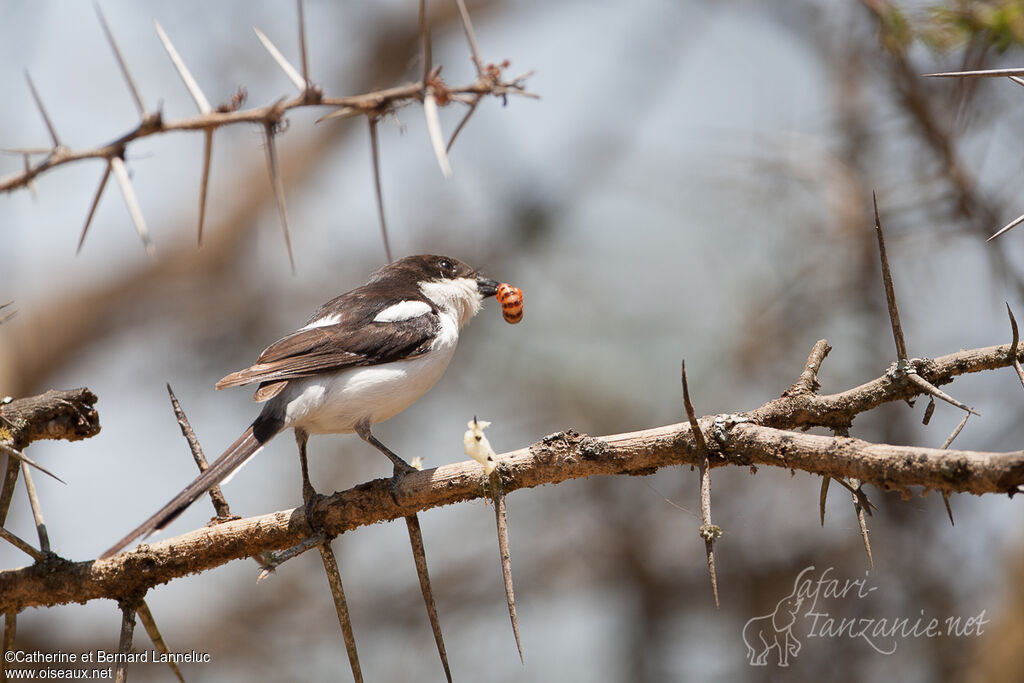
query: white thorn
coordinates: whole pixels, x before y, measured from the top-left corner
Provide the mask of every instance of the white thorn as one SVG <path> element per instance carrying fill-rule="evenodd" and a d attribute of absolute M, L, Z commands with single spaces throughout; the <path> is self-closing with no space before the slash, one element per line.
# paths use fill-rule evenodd
<path fill-rule="evenodd" d="M 1022 214 L 999 230 L 987 239 L 986 241 L 990 241 L 998 237 L 1011 229 L 1024 222 L 1024 214 Z"/>
<path fill-rule="evenodd" d="M 201 114 L 209 114 L 212 110 L 210 104 L 167 35 L 158 22 L 154 19 L 154 26 L 163 45 L 183 82 L 196 104 Z"/>
<path fill-rule="evenodd" d="M 261 42 L 286 75 L 293 83 L 300 93 L 305 92 L 306 88 L 306 81 L 290 63 L 286 59 L 283 55 L 262 31 L 258 28 L 254 26 L 254 30 Z"/>
<path fill-rule="evenodd" d="M 945 72 L 924 74 L 925 77 L 954 77 L 981 78 L 1011 76 L 1024 76 L 1024 68 L 1008 68 L 1006 69 L 976 70 L 972 71 Z"/>
<path fill-rule="evenodd" d="M 433 149 L 443 175 L 446 179 L 451 177 L 452 171 L 445 148 L 446 147 L 440 125 L 438 110 L 434 96 L 428 91 L 424 98 L 424 110 L 428 132 Z"/>
<path fill-rule="evenodd" d="M 155 257 L 155 249 L 150 239 L 147 227 L 129 177 L 124 161 L 119 157 L 115 157 L 110 160 L 110 165 L 113 170 L 119 184 L 125 202 L 137 232 L 142 240 L 148 254 Z"/>

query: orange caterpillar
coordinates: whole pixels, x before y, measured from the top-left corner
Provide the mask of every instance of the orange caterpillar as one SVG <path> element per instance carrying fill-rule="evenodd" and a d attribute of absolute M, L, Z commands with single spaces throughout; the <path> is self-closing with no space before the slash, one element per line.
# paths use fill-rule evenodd
<path fill-rule="evenodd" d="M 510 324 L 516 324 L 522 320 L 524 312 L 523 297 L 522 290 L 507 283 L 503 283 L 498 286 L 496 297 L 497 301 L 501 304 L 503 317 L 506 322 Z"/>

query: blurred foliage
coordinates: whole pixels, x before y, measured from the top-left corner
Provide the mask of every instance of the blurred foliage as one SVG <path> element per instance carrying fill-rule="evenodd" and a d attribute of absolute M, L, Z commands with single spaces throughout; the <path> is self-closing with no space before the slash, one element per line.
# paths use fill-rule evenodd
<path fill-rule="evenodd" d="M 931 49 L 941 52 L 948 52 L 973 43 L 981 43 L 1000 52 L 1024 43 L 1024 3 L 1019 0 L 957 0 L 914 9 L 908 9 L 887 3 L 871 3 L 881 19 L 881 42 L 889 52 L 905 52 L 917 39 Z"/>

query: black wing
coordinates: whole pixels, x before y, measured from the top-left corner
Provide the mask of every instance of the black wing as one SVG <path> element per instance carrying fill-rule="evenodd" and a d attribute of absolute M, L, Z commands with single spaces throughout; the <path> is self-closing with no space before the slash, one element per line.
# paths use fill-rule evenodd
<path fill-rule="evenodd" d="M 355 326 L 343 322 L 300 330 L 279 340 L 263 351 L 253 366 L 224 377 L 216 385 L 217 389 L 257 383 L 272 383 L 311 376 L 348 367 L 373 365 L 420 356 L 427 350 L 441 324 L 435 311 L 430 311 L 414 318 L 392 322 L 375 322 L 371 320 Z"/>

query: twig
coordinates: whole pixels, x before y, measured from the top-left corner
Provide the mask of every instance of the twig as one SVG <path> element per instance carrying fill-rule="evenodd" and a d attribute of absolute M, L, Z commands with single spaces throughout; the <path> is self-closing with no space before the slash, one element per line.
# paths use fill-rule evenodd
<path fill-rule="evenodd" d="M 255 582 L 260 583 L 271 575 L 282 564 L 312 549 L 320 546 L 329 540 L 322 532 L 318 532 L 304 538 L 301 542 L 282 551 L 265 553 L 259 558 L 254 558 L 260 563 L 261 571 Z"/>
<path fill-rule="evenodd" d="M 384 207 L 379 155 L 379 143 L 377 131 L 378 118 L 369 115 L 368 119 L 371 147 L 371 156 L 375 194 L 383 244 L 386 258 L 388 263 L 393 262 L 392 252 L 390 247 Z"/>
<path fill-rule="evenodd" d="M 808 393 L 815 393 L 820 387 L 817 376 L 822 363 L 832 348 L 826 339 L 821 339 L 814 344 L 803 369 L 797 381 L 785 392 L 783 396 L 791 396 Z"/>
<path fill-rule="evenodd" d="M 353 630 L 337 562 L 329 541 L 324 541 L 319 547 L 323 563 L 336 609 L 352 672 L 355 683 L 362 683 L 363 679 L 357 653 Z"/>
<path fill-rule="evenodd" d="M 899 361 L 908 359 L 908 354 L 899 315 L 890 268 L 886 253 L 883 234 L 880 219 L 876 194 L 872 192 L 875 219 L 876 235 L 879 247 L 882 274 L 886 297 L 898 357 Z"/>
<path fill-rule="evenodd" d="M 200 472 L 205 472 L 209 465 L 190 423 L 173 391 L 171 386 L 168 382 L 166 385 L 174 413 L 182 433 L 188 444 Z M 218 519 L 237 519 L 238 517 L 232 515 L 219 485 L 215 485 L 209 489 L 209 494 L 217 515 Z"/>
<path fill-rule="evenodd" d="M 24 479 L 26 490 L 28 496 L 33 517 L 39 538 L 40 550 L 45 554 L 50 552 L 50 545 L 44 517 L 28 464 L 22 461 L 22 475 Z"/>
<path fill-rule="evenodd" d="M 165 655 L 169 655 L 170 651 L 160 632 L 153 616 L 145 600 L 142 600 L 138 605 L 137 614 L 151 640 L 158 651 Z M 178 666 L 173 657 L 168 657 L 167 662 L 175 676 L 181 683 L 186 683 Z"/>
<path fill-rule="evenodd" d="M 413 514 L 405 516 L 416 569 L 422 594 L 435 640 L 436 645 L 448 683 L 452 683 L 452 678 L 438 618 L 429 576 L 421 530 L 417 515 Z"/>

